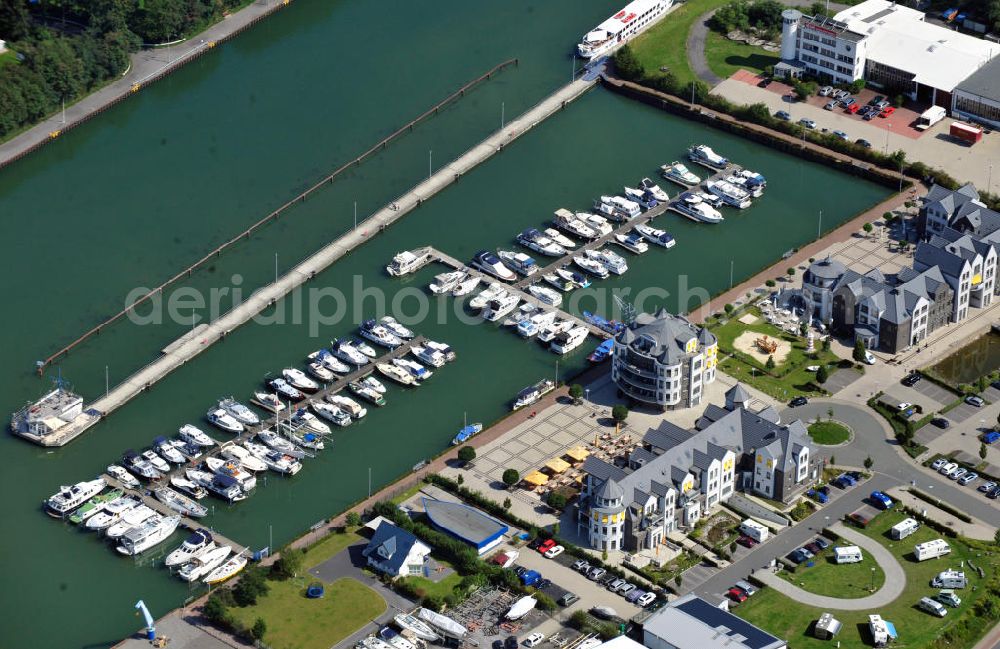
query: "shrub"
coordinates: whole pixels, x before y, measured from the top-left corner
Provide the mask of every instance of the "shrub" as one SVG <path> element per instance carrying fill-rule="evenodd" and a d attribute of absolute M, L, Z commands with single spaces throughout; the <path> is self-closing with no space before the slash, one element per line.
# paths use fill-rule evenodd
<path fill-rule="evenodd" d="M 458 459 L 465 463 L 469 463 L 475 460 L 476 456 L 476 451 L 474 447 L 470 446 L 463 446 L 458 452 Z"/>
<path fill-rule="evenodd" d="M 290 548 L 286 548 L 280 553 L 280 557 L 271 565 L 270 572 L 273 579 L 280 580 L 286 580 L 296 575 L 301 571 L 303 562 L 304 555 L 303 551 Z"/>
<path fill-rule="evenodd" d="M 547 502 L 549 506 L 559 510 L 564 509 L 567 503 L 566 497 L 561 492 L 553 491 L 549 493 L 546 503 Z"/>
<path fill-rule="evenodd" d="M 569 396 L 575 401 L 579 402 L 582 398 L 584 394 L 584 390 L 581 384 L 572 384 L 569 389 Z"/>
<path fill-rule="evenodd" d="M 228 588 L 219 589 L 209 597 L 202 609 L 202 613 L 210 620 L 221 623 L 226 620 L 228 607 L 224 601 L 223 593 L 232 594 Z"/>
<path fill-rule="evenodd" d="M 250 632 L 253 638 L 257 640 L 262 640 L 267 630 L 267 625 L 263 618 L 257 617 Z"/>
<path fill-rule="evenodd" d="M 854 349 L 852 355 L 853 360 L 860 362 L 864 362 L 866 353 L 866 349 L 862 341 L 859 338 L 855 343 Z"/>
<path fill-rule="evenodd" d="M 345 520 L 346 524 L 351 527 L 356 527 L 361 525 L 362 521 L 361 517 L 359 513 L 355 511 L 351 511 L 347 513 Z"/>
<path fill-rule="evenodd" d="M 422 606 L 436 612 L 441 611 L 444 607 L 445 603 L 444 598 L 438 595 L 428 595 L 423 598 L 422 602 Z"/>
<path fill-rule="evenodd" d="M 829 376 L 828 370 L 826 365 L 821 365 L 816 373 L 816 379 L 819 384 L 824 384 L 828 380 Z"/>
<path fill-rule="evenodd" d="M 769 279 L 765 281 L 765 285 L 769 288 L 773 288 L 776 284 L 774 280 L 770 279 Z"/>
<path fill-rule="evenodd" d="M 237 605 L 243 607 L 254 605 L 259 597 L 267 594 L 269 588 L 262 569 L 255 567 L 244 571 L 243 575 L 236 586 L 233 590 L 233 596 Z"/>
<path fill-rule="evenodd" d="M 520 480 L 520 475 L 518 471 L 512 468 L 508 468 L 503 472 L 502 477 L 502 481 L 509 487 L 516 485 Z"/>
<path fill-rule="evenodd" d="M 537 601 L 537 607 L 544 611 L 551 611 L 556 610 L 557 606 L 556 602 L 551 597 L 544 593 L 537 590 L 533 595 Z"/>

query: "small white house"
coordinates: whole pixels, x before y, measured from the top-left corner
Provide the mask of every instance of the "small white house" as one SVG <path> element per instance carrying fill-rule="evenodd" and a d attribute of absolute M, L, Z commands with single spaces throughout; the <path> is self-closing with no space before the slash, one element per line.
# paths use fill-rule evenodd
<path fill-rule="evenodd" d="M 759 543 L 763 543 L 768 539 L 769 531 L 767 527 L 749 518 L 741 523 L 739 530 L 741 533 Z"/>
<path fill-rule="evenodd" d="M 893 526 L 890 530 L 890 536 L 896 540 L 900 540 L 910 535 L 919 529 L 920 525 L 914 518 L 908 518 Z"/>
<path fill-rule="evenodd" d="M 835 560 L 837 564 L 857 563 L 863 561 L 863 555 L 861 549 L 857 546 L 845 546 L 841 547 L 835 547 L 834 550 Z"/>
<path fill-rule="evenodd" d="M 395 577 L 418 576 L 423 574 L 426 559 L 432 549 L 409 532 L 388 522 L 383 522 L 376 530 L 369 544 L 362 553 L 367 560 L 369 566 L 378 571 Z"/>
<path fill-rule="evenodd" d="M 950 553 L 951 549 L 947 542 L 942 539 L 934 539 L 934 540 L 914 545 L 914 554 L 917 561 L 922 561 L 939 557 L 944 556 Z"/>

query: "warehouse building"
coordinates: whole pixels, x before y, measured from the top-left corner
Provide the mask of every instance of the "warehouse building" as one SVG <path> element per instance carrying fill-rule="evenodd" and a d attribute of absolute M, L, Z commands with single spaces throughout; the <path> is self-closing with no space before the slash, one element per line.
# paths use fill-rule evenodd
<path fill-rule="evenodd" d="M 951 108 L 953 116 L 980 123 L 992 128 L 1000 128 L 1000 57 L 996 57 L 958 85 L 955 90 Z"/>
<path fill-rule="evenodd" d="M 688 594 L 668 604 L 648 618 L 643 624 L 643 644 L 649 649 L 783 649 L 788 646 L 785 641 L 770 634 L 724 609 L 713 605 L 693 594 Z"/>
<path fill-rule="evenodd" d="M 435 528 L 476 548 L 481 556 L 501 543 L 508 530 L 508 526 L 472 507 L 459 503 L 424 498 L 422 502 L 426 515 Z"/>

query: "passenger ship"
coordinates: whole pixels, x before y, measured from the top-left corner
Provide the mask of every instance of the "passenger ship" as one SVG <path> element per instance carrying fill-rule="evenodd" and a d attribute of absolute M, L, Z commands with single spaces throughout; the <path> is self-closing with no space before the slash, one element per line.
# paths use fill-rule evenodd
<path fill-rule="evenodd" d="M 660 19 L 672 5 L 672 0 L 634 0 L 619 11 L 586 34 L 577 46 L 578 56 L 589 60 L 609 54 L 616 48 L 643 31 Z"/>

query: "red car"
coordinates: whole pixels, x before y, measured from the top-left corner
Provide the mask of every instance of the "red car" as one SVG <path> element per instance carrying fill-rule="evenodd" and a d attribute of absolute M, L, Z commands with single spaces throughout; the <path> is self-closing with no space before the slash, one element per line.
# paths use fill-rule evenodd
<path fill-rule="evenodd" d="M 740 544 L 747 548 L 752 548 L 756 545 L 756 541 L 750 537 L 745 535 L 740 537 L 736 542 Z"/>
<path fill-rule="evenodd" d="M 734 587 L 727 590 L 727 596 L 737 603 L 741 603 L 746 601 L 748 597 L 744 591 L 738 588 Z"/>
<path fill-rule="evenodd" d="M 852 114 L 856 113 L 859 109 L 861 104 L 857 103 L 853 103 L 845 108 L 845 112 Z"/>
<path fill-rule="evenodd" d="M 893 114 L 895 110 L 895 108 L 891 106 L 887 106 L 889 107 L 884 108 L 879 115 L 879 117 L 885 118 Z"/>
<path fill-rule="evenodd" d="M 537 548 L 538 552 L 543 554 L 556 545 L 556 541 L 550 538 L 541 543 Z"/>

